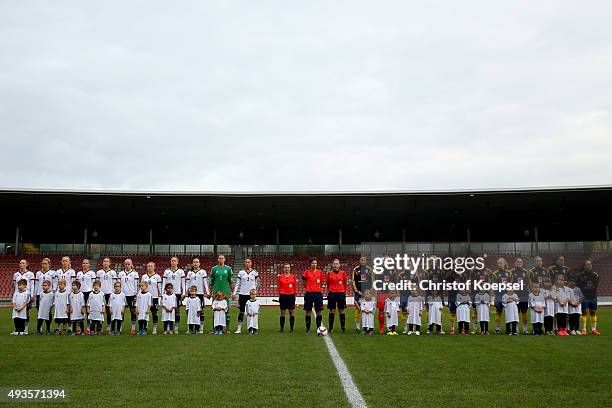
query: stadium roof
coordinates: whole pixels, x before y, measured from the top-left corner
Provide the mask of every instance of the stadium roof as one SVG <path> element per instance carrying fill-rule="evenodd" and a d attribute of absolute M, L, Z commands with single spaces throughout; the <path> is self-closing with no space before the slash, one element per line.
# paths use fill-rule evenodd
<path fill-rule="evenodd" d="M 287 192 L 107 191 L 7 189 L 0 191 L 0 209 L 4 215 L 0 235 L 0 242 L 12 242 L 15 238 L 15 228 L 19 226 L 23 242 L 48 243 L 82 243 L 84 228 L 97 232 L 97 243 L 148 243 L 151 228 L 156 243 L 212 243 L 215 235 L 217 244 L 237 244 L 242 231 L 244 244 L 275 244 L 277 229 L 280 244 L 321 243 L 338 243 L 338 229 L 342 230 L 343 243 L 350 244 L 372 241 L 376 238 L 384 241 L 431 242 L 466 241 L 469 227 L 472 242 L 497 241 L 532 241 L 537 227 L 539 241 L 569 241 L 602 240 L 606 238 L 605 226 L 611 224 L 612 186 L 561 187 L 436 191 L 335 191 L 317 192 L 301 191 Z"/>

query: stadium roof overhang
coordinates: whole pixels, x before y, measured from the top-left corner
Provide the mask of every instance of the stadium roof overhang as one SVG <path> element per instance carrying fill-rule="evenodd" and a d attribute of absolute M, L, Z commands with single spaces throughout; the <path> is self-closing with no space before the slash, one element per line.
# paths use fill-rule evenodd
<path fill-rule="evenodd" d="M 332 192 L 180 192 L 40 190 L 0 190 L 0 208 L 4 214 L 0 236 L 0 242 L 12 242 L 15 237 L 15 228 L 19 226 L 23 242 L 82 242 L 84 228 L 97 232 L 97 241 L 103 243 L 148 243 L 150 228 L 157 243 L 212 243 L 214 234 L 218 243 L 237 244 L 241 231 L 244 244 L 274 244 L 278 233 L 280 244 L 307 243 L 337 243 L 341 228 L 343 243 L 350 244 L 373 240 L 423 242 L 465 241 L 469 227 L 472 242 L 493 241 L 532 241 L 537 227 L 539 241 L 564 241 L 605 240 L 605 226 L 611 224 L 612 186 L 582 186 L 493 190 Z"/>

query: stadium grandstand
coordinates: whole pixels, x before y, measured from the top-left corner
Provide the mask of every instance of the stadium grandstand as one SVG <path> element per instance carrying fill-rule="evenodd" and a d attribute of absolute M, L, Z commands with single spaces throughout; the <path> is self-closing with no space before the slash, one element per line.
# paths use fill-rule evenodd
<path fill-rule="evenodd" d="M 73 257 L 73 268 L 78 269 L 82 257 L 88 257 L 99 270 L 103 258 L 109 256 L 118 271 L 124 258 L 131 258 L 139 272 L 143 273 L 146 262 L 155 261 L 160 272 L 168 266 L 169 256 L 178 255 L 182 267 L 187 267 L 195 255 L 201 259 L 203 267 L 208 270 L 215 264 L 217 254 L 225 254 L 228 262 L 236 271 L 240 269 L 246 256 L 251 257 L 262 278 L 260 293 L 263 297 L 277 295 L 276 280 L 284 262 L 291 263 L 295 273 L 307 269 L 309 259 L 315 255 L 325 270 L 330 270 L 333 259 L 339 258 L 343 269 L 350 270 L 357 264 L 360 256 L 376 253 L 399 253 L 447 256 L 486 255 L 487 266 L 493 268 L 498 257 L 505 257 L 510 263 L 517 256 L 523 257 L 531 268 L 534 255 L 542 256 L 546 265 L 551 265 L 558 255 L 565 256 L 565 265 L 576 272 L 586 259 L 591 259 L 600 277 L 600 295 L 606 298 L 612 295 L 612 249 L 609 232 L 612 186 L 596 187 L 465 191 L 431 192 L 381 192 L 359 193 L 343 192 L 311 193 L 236 193 L 0 190 L 0 207 L 5 215 L 0 232 L 0 301 L 7 302 L 12 294 L 12 276 L 20 259 L 27 259 L 33 271 L 37 271 L 42 257 L 50 257 L 53 269 L 59 268 L 61 256 L 67 255 Z"/>

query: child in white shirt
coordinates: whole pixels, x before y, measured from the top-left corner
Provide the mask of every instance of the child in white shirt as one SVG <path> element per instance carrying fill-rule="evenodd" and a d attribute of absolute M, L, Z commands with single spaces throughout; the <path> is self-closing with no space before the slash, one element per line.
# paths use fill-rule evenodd
<path fill-rule="evenodd" d="M 508 292 L 502 296 L 502 303 L 505 309 L 506 331 L 506 335 L 518 335 L 518 320 L 519 322 L 518 308 L 519 296 L 512 290 L 508 290 Z"/>
<path fill-rule="evenodd" d="M 176 301 L 176 297 L 173 293 L 173 283 L 166 283 L 161 299 L 162 317 L 162 322 L 164 329 L 164 335 L 173 334 L 173 328 L 175 317 Z"/>
<path fill-rule="evenodd" d="M 66 281 L 61 279 L 58 283 L 58 289 L 55 293 L 53 307 L 54 305 L 54 319 L 56 323 L 56 328 L 55 335 L 61 335 L 66 333 L 68 324 L 68 319 L 69 291 L 66 290 Z"/>
<path fill-rule="evenodd" d="M 108 304 L 110 310 L 111 322 L 111 335 L 120 335 L 122 330 L 122 326 L 124 315 L 124 311 L 127 304 L 127 299 L 125 293 L 122 292 L 121 286 L 121 282 L 118 281 L 114 283 L 113 288 L 114 292 L 110 294 Z"/>
<path fill-rule="evenodd" d="M 25 324 L 27 316 L 27 307 L 30 300 L 30 294 L 27 288 L 28 283 L 26 279 L 19 279 L 17 282 L 17 291 L 14 292 L 12 300 L 12 317 L 14 321 L 15 331 L 11 334 L 16 335 L 23 335 L 25 331 Z"/>
<path fill-rule="evenodd" d="M 84 298 L 83 294 L 80 290 L 81 284 L 77 279 L 72 282 L 72 291 L 69 296 L 70 320 L 72 327 L 72 331 L 68 330 L 70 335 L 85 335 L 84 330 L 83 314 L 84 310 Z"/>
<path fill-rule="evenodd" d="M 385 302 L 385 311 L 386 317 L 387 335 L 399 335 L 396 331 L 396 327 L 398 323 L 398 316 L 400 309 L 400 303 L 395 292 L 391 292 Z"/>
<path fill-rule="evenodd" d="M 45 280 L 41 284 L 42 290 L 39 295 L 38 302 L 38 311 L 37 334 L 42 334 L 42 327 L 44 321 L 46 324 L 46 335 L 50 334 L 52 316 L 51 311 L 53 304 L 54 298 L 54 294 L 51 290 L 51 281 Z"/>
<path fill-rule="evenodd" d="M 152 296 L 148 289 L 148 281 L 144 281 L 140 283 L 140 290 L 136 296 L 135 307 L 135 313 L 137 314 L 138 322 L 138 335 L 146 335 L 149 315 L 152 304 Z"/>
<path fill-rule="evenodd" d="M 226 316 L 227 302 L 222 291 L 219 290 L 216 295 L 216 297 L 212 304 L 213 314 L 214 319 L 215 334 L 222 335 L 225 327 L 226 321 Z"/>
<path fill-rule="evenodd" d="M 189 288 L 189 296 L 182 302 L 186 307 L 188 329 L 187 334 L 198 334 L 200 330 L 200 316 L 202 311 L 201 302 L 197 295 L 197 287 L 194 285 Z"/>
<path fill-rule="evenodd" d="M 475 300 L 477 319 L 479 323 L 481 335 L 488 335 L 489 333 L 488 327 L 490 319 L 490 311 L 491 299 L 490 294 L 482 290 L 475 295 Z"/>
<path fill-rule="evenodd" d="M 434 325 L 435 326 L 437 334 L 445 334 L 442 330 L 442 312 L 444 308 L 443 300 L 442 299 L 435 290 L 431 290 L 429 295 L 427 299 L 428 319 L 428 334 L 433 334 Z"/>
<path fill-rule="evenodd" d="M 540 288 L 540 284 L 536 282 L 532 284 L 532 288 L 531 292 L 529 296 L 529 307 L 531 310 L 531 321 L 534 335 L 543 335 L 544 333 L 543 327 L 544 321 L 544 316 L 546 308 L 546 300 L 543 292 Z"/>
<path fill-rule="evenodd" d="M 371 291 L 367 290 L 365 293 L 365 299 L 361 305 L 362 321 L 362 325 L 364 334 L 372 335 L 374 331 L 374 313 L 376 305 L 374 300 L 373 300 Z"/>
<path fill-rule="evenodd" d="M 257 297 L 256 289 L 250 289 L 250 299 L 246 302 L 245 311 L 247 317 L 247 321 L 248 333 L 256 335 L 258 330 L 258 320 L 260 305 L 260 303 Z"/>

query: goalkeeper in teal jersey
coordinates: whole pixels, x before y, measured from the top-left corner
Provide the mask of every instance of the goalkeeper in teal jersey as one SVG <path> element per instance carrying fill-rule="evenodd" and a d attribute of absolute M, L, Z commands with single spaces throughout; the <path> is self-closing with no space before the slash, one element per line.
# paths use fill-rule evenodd
<path fill-rule="evenodd" d="M 225 264 L 225 255 L 218 255 L 218 264 L 211 269 L 210 277 L 211 293 L 216 293 L 219 291 L 223 292 L 227 301 L 226 322 L 225 330 L 229 333 L 230 315 L 230 306 L 231 304 L 233 287 L 232 282 L 232 268 Z"/>

